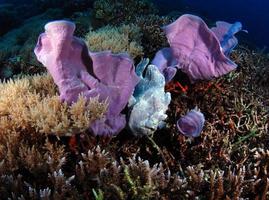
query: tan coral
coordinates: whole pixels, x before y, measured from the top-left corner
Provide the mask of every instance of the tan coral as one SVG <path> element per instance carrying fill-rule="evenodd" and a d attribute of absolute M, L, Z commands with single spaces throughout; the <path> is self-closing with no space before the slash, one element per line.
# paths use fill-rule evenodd
<path fill-rule="evenodd" d="M 100 102 L 95 98 L 86 103 L 86 99 L 80 98 L 78 102 L 69 107 L 67 104 L 61 102 L 58 96 L 55 85 L 53 83 L 50 76 L 43 74 L 45 75 L 27 76 L 14 80 L 7 81 L 0 84 L 0 133 L 8 133 L 14 130 L 20 131 L 25 130 L 35 130 L 35 132 L 45 134 L 56 134 L 57 136 L 68 135 L 85 131 L 89 126 L 91 122 L 102 117 L 105 112 L 107 107 L 106 103 Z"/>
<path fill-rule="evenodd" d="M 95 31 L 91 31 L 86 35 L 86 39 L 85 39 L 88 46 L 91 51 L 102 51 L 109 50 L 113 52 L 114 53 L 121 53 L 126 52 L 130 54 L 133 58 L 140 57 L 143 55 L 143 48 L 141 45 L 141 35 L 139 27 L 135 26 L 137 25 L 123 25 L 119 27 L 110 26 L 106 26 L 99 29 Z"/>

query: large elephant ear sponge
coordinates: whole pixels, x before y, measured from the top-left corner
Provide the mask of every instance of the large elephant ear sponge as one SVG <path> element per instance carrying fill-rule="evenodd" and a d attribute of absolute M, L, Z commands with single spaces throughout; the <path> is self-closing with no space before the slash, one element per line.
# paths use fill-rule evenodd
<path fill-rule="evenodd" d="M 220 42 L 212 30 L 210 30 L 204 21 L 200 17 L 192 15 L 186 14 L 180 17 L 174 22 L 163 28 L 171 48 L 161 49 L 156 55 L 152 62 L 155 65 L 163 72 L 166 68 L 173 67 L 180 69 L 187 74 L 191 82 L 193 83 L 198 80 L 209 80 L 223 75 L 235 69 L 238 66 L 226 56 L 222 50 Z"/>
<path fill-rule="evenodd" d="M 89 52 L 85 43 L 81 40 L 73 36 L 75 26 L 72 22 L 61 20 L 48 23 L 45 27 L 45 33 L 41 34 L 35 49 L 35 53 L 38 59 L 48 70 L 59 89 L 61 100 L 71 104 L 77 101 L 80 95 L 89 100 L 94 97 L 98 96 L 100 100 L 108 102 L 108 110 L 105 117 L 101 120 L 95 121 L 91 126 L 92 132 L 97 135 L 111 135 L 116 134 L 124 128 L 126 123 L 125 115 L 121 115 L 121 111 L 123 110 L 132 94 L 135 86 L 139 79 L 135 73 L 134 68 L 133 61 L 128 54 L 112 54 L 110 51 L 93 53 Z"/>

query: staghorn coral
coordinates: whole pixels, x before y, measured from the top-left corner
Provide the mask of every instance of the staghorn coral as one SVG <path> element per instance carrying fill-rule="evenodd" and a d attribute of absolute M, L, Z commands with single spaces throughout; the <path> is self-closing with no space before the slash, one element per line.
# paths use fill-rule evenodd
<path fill-rule="evenodd" d="M 265 105 L 268 106 L 269 104 L 269 98 L 268 81 L 268 61 L 269 63 L 268 55 L 263 53 L 261 50 L 253 50 L 246 48 L 248 47 L 240 46 L 240 47 L 235 53 L 231 55 L 236 62 L 238 62 L 240 67 L 244 67 L 242 68 L 247 72 L 243 74 L 247 77 L 246 78 L 242 80 L 246 86 L 248 90 L 253 92 L 258 96 L 262 98 Z M 250 83 L 248 84 L 245 83 Z"/>
<path fill-rule="evenodd" d="M 88 48 L 92 51 L 100 51 L 109 50 L 113 53 L 119 53 L 126 52 L 130 54 L 133 58 L 138 58 L 142 56 L 143 56 L 143 48 L 141 45 L 141 35 L 139 27 L 133 24 L 129 24 L 131 25 L 122 25 L 118 27 L 114 27 L 110 25 L 101 28 L 96 30 L 97 31 L 92 31 L 88 32 L 85 38 Z"/>
<path fill-rule="evenodd" d="M 56 143 L 51 143 L 48 139 L 44 140 L 45 138 L 41 136 L 36 138 L 34 143 L 32 138 L 23 137 L 23 140 L 14 138 L 22 138 L 23 133 L 17 133 L 9 136 L 7 140 L 2 138 L 0 145 L 2 147 L 7 148 L 8 156 L 1 157 L 0 174 L 0 180 L 1 184 L 0 189 L 1 198 L 7 199 L 13 197 L 11 198 L 33 199 L 51 197 L 59 199 L 63 199 L 69 191 L 69 196 L 75 196 L 76 194 L 74 189 L 70 185 L 70 181 L 74 178 L 65 178 L 61 169 L 65 163 L 67 154 L 65 151 L 63 146 Z M 37 138 L 39 142 L 39 145 L 34 145 L 36 141 Z M 12 151 L 8 150 L 12 147 Z M 34 180 L 35 184 L 32 184 Z"/>
<path fill-rule="evenodd" d="M 269 62 L 269 56 L 268 54 L 264 54 L 261 52 L 252 52 L 250 55 L 251 58 L 248 59 L 253 59 L 251 63 L 253 63 L 256 67 L 256 73 L 255 80 L 261 87 L 262 85 L 262 89 L 266 90 L 268 93 L 269 89 L 269 68 L 267 63 Z"/>
<path fill-rule="evenodd" d="M 50 76 L 43 74 L 44 75 L 27 76 L 14 80 L 5 81 L 0 84 L 0 113 L 1 135 L 10 133 L 14 131 L 26 131 L 44 134 L 69 135 L 73 133 L 85 131 L 87 129 L 91 122 L 102 117 L 106 110 L 106 104 L 98 102 L 98 98 L 94 98 L 89 101 L 89 103 L 86 103 L 86 99 L 80 97 L 78 101 L 69 107 L 66 103 L 61 103 L 55 86 Z"/>

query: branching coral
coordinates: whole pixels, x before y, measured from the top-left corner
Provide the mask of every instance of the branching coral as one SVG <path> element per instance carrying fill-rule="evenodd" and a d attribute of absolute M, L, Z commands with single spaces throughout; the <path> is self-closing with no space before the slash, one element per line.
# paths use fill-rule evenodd
<path fill-rule="evenodd" d="M 113 54 L 114 53 L 120 53 L 124 52 L 128 53 L 134 58 L 141 57 L 143 54 L 143 48 L 141 45 L 141 34 L 140 29 L 138 26 L 130 24 L 131 25 L 123 25 L 119 27 L 107 26 L 101 28 L 95 31 L 91 31 L 87 34 L 85 39 L 88 46 L 91 51 L 98 51 L 111 50 Z"/>
<path fill-rule="evenodd" d="M 16 80 L 7 81 L 0 84 L 0 113 L 1 135 L 7 134 L 15 131 L 26 131 L 40 133 L 62 135 L 69 135 L 73 133 L 81 132 L 87 129 L 91 122 L 102 117 L 106 110 L 106 104 L 101 103 L 95 98 L 86 103 L 86 99 L 80 97 L 78 101 L 69 107 L 66 103 L 61 103 L 57 93 L 56 88 L 50 76 L 46 75 L 38 75 L 36 76 L 26 76 Z"/>

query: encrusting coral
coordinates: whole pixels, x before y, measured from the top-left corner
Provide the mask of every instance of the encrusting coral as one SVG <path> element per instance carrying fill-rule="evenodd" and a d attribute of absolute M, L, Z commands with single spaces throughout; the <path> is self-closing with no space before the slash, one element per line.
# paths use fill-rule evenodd
<path fill-rule="evenodd" d="M 102 51 L 109 50 L 113 53 L 121 53 L 125 52 L 130 54 L 132 58 L 138 58 L 142 56 L 143 56 L 143 48 L 141 45 L 141 37 L 142 35 L 138 26 L 132 24 L 128 25 L 122 25 L 119 27 L 114 27 L 109 25 L 96 30 L 97 31 L 92 31 L 88 32 L 85 38 L 86 43 L 90 51 Z"/>

